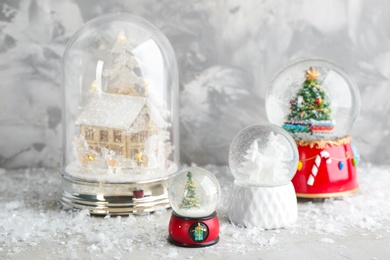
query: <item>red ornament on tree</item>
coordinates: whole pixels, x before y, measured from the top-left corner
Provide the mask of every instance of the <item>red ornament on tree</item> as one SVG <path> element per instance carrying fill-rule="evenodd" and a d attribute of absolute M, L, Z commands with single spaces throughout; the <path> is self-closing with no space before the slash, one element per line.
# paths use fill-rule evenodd
<path fill-rule="evenodd" d="M 321 97 L 317 97 L 315 100 L 315 102 L 317 105 L 321 105 L 323 102 L 323 101 Z"/>

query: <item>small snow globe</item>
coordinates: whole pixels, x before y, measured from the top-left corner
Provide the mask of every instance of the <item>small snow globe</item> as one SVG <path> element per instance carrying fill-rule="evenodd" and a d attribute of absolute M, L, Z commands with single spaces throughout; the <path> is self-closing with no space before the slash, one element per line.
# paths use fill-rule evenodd
<path fill-rule="evenodd" d="M 121 13 L 101 16 L 89 22 L 70 39 L 63 57 L 63 81 L 64 110 L 63 115 L 64 137 L 64 165 L 62 169 L 62 204 L 66 206 L 89 209 L 92 214 L 107 214 L 124 215 L 150 212 L 162 207 L 168 208 L 169 204 L 167 191 L 169 180 L 177 170 L 179 158 L 178 142 L 178 84 L 177 67 L 173 50 L 167 38 L 155 27 L 147 21 L 139 17 Z"/>
<path fill-rule="evenodd" d="M 358 186 L 355 167 L 358 161 L 359 156 L 356 149 L 351 143 L 351 139 L 348 134 L 357 118 L 360 108 L 360 98 L 359 91 L 353 79 L 336 65 L 328 61 L 320 59 L 304 59 L 291 64 L 279 72 L 273 80 L 266 94 L 266 109 L 268 117 L 271 123 L 281 126 L 290 133 L 297 143 L 300 159 L 297 173 L 293 180 L 298 197 L 317 198 L 335 197 L 357 191 Z"/>
<path fill-rule="evenodd" d="M 270 124 L 262 125 L 258 124 L 249 126 L 240 131 L 232 141 L 229 152 L 229 163 L 230 169 L 235 179 L 228 212 L 230 221 L 235 224 L 247 227 L 257 227 L 267 229 L 281 228 L 289 226 L 297 220 L 297 201 L 294 188 L 291 181 L 296 171 L 298 163 L 298 152 L 294 141 L 287 131 L 280 127 Z"/>
<path fill-rule="evenodd" d="M 211 173 L 203 168 L 195 167 L 191 167 L 181 171 L 173 178 L 169 187 L 169 200 L 173 210 L 169 225 L 169 241 L 176 245 L 187 247 L 201 247 L 213 245 L 219 241 L 219 222 L 215 211 L 221 196 L 220 186 L 216 177 Z"/>

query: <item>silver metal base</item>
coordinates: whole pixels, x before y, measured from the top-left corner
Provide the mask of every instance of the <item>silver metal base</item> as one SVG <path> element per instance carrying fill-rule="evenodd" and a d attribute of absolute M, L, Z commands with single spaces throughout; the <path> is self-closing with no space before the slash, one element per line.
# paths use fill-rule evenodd
<path fill-rule="evenodd" d="M 154 181 L 138 183 L 106 183 L 90 182 L 78 180 L 63 175 L 61 186 L 62 192 L 61 203 L 66 207 L 81 209 L 88 209 L 91 214 L 100 215 L 116 215 L 145 214 L 163 208 L 170 208 L 168 197 L 168 185 L 170 177 Z"/>

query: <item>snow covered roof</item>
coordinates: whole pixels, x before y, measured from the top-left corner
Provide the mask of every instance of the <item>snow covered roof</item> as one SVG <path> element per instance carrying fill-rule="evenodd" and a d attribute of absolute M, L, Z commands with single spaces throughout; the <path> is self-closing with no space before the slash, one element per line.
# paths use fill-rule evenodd
<path fill-rule="evenodd" d="M 152 103 L 148 98 L 144 97 L 103 93 L 99 94 L 95 94 L 84 108 L 80 115 L 76 121 L 76 125 L 90 125 L 110 128 L 127 130 L 131 130 L 130 128 L 136 119 L 140 114 L 143 108 L 145 108 L 151 119 L 159 128 L 167 128 L 170 124 L 165 121 L 161 115 L 160 112 Z M 138 131 L 130 131 L 134 133 Z"/>

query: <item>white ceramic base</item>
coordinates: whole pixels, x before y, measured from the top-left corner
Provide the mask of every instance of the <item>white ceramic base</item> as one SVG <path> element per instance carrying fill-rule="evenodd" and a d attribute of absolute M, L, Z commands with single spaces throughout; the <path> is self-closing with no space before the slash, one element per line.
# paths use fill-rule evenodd
<path fill-rule="evenodd" d="M 234 186 L 230 205 L 228 213 L 230 220 L 232 223 L 250 228 L 255 227 L 267 229 L 273 229 L 287 227 L 293 224 L 297 218 L 297 200 L 292 182 L 284 186 L 272 187 L 266 187 L 244 186 L 234 181 Z"/>

